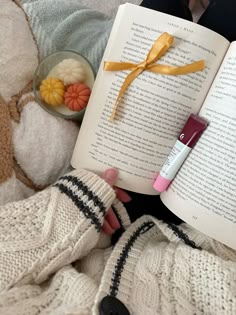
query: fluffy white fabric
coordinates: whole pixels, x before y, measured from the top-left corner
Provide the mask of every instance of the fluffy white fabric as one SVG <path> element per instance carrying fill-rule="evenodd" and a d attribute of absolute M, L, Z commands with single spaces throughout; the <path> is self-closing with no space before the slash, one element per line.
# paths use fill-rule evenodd
<path fill-rule="evenodd" d="M 73 122 L 50 115 L 35 102 L 30 102 L 24 108 L 21 114 L 21 120 L 20 124 L 14 124 L 13 138 L 15 157 L 28 176 L 35 184 L 44 186 L 49 184 L 55 182 L 58 177 L 66 173 L 70 167 L 71 154 L 73 150 L 78 133 L 78 128 Z"/>
<path fill-rule="evenodd" d="M 28 24 L 24 14 L 21 9 L 14 4 L 13 1 L 5 0 L 1 0 L 0 21 L 0 43 L 1 41 L 0 50 L 0 93 L 5 100 L 9 101 L 11 97 L 21 91 L 33 77 L 33 75 L 38 63 L 37 55 L 38 53 Z"/>
<path fill-rule="evenodd" d="M 5 182 L 0 185 L 0 205 L 2 205 L 12 201 L 17 201 L 22 199 L 27 198 L 33 194 L 34 194 L 34 190 L 31 189 L 26 186 L 18 180 L 15 176 L 15 174 L 12 174 L 14 175 Z"/>
<path fill-rule="evenodd" d="M 36 102 L 31 101 L 24 106 L 18 123 L 12 121 L 11 125 L 6 127 L 12 130 L 14 156 L 23 171 L 35 186 L 46 186 L 52 184 L 60 176 L 70 169 L 70 160 L 78 133 L 79 128 L 77 124 L 73 122 L 52 116 L 41 108 Z M 27 20 L 24 11 L 11 0 L 1 0 L 0 21 L 0 94 L 7 104 L 10 101 L 11 97 L 17 94 L 33 79 L 33 75 L 38 64 L 38 50 Z M 10 202 L 26 198 L 35 193 L 33 189 L 26 186 L 18 179 L 13 171 L 13 175 L 0 185 L 0 205 Z M 29 95 L 24 94 L 19 102 L 23 100 Z M 0 129 L 0 137 L 4 131 Z"/>

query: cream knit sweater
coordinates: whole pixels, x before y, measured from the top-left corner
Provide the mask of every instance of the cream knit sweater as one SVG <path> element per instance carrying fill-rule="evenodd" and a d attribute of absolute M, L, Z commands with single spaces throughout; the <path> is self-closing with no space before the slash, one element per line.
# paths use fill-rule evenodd
<path fill-rule="evenodd" d="M 202 235 L 185 225 L 178 227 L 166 224 L 148 216 L 144 216 L 131 225 L 128 216 L 122 204 L 116 199 L 113 189 L 96 175 L 80 169 L 62 177 L 54 186 L 26 200 L 0 207 L 0 315 L 31 315 L 42 314 L 65 315 L 78 315 L 99 314 L 99 305 L 102 299 L 108 295 L 115 297 L 124 303 L 131 314 L 139 315 L 150 314 L 236 314 L 236 252 Z M 126 230 L 114 248 L 109 247 L 109 239 L 100 233 L 106 211 L 111 205 L 117 213 L 122 226 Z"/>

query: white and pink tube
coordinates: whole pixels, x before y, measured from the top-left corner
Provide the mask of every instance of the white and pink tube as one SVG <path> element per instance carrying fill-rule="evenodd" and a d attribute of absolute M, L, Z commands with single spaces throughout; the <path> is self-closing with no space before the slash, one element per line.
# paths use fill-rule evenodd
<path fill-rule="evenodd" d="M 161 170 L 153 186 L 156 190 L 160 192 L 164 192 L 168 187 L 185 160 L 203 132 L 206 128 L 208 124 L 206 120 L 194 114 L 191 114 L 187 121 L 178 138 L 168 157 Z"/>

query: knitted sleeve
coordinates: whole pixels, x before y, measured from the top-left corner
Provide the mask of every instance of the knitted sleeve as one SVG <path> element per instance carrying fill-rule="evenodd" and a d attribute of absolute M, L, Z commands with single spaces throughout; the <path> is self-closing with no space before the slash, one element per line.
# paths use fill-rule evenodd
<path fill-rule="evenodd" d="M 106 212 L 115 198 L 115 194 L 112 188 L 103 180 L 95 174 L 82 170 L 74 171 L 60 178 L 52 187 L 25 200 L 8 204 L 4 206 L 0 207 L 0 292 L 8 289 L 14 286 L 29 283 L 40 283 L 62 267 L 85 256 L 97 243 Z"/>

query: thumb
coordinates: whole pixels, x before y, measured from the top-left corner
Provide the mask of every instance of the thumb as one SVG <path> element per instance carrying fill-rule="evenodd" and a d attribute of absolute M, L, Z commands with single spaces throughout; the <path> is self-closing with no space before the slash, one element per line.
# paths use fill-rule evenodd
<path fill-rule="evenodd" d="M 115 183 L 117 179 L 118 175 L 118 170 L 114 168 L 109 168 L 111 169 L 107 169 L 101 176 L 109 185 L 113 186 Z"/>

